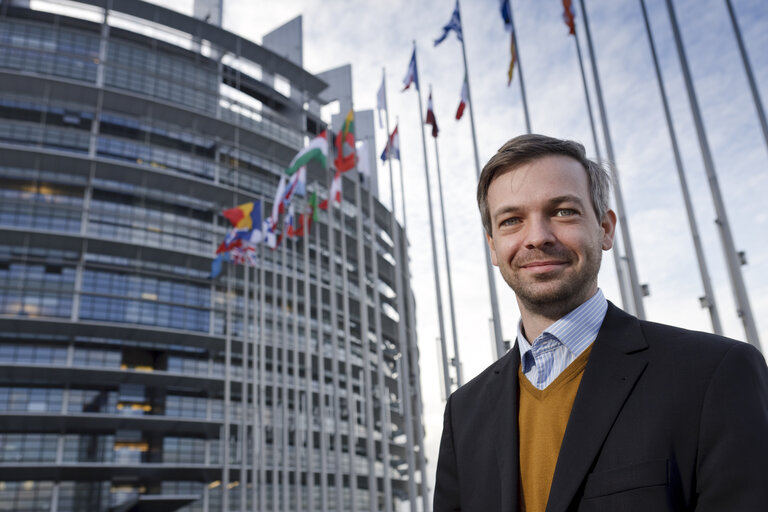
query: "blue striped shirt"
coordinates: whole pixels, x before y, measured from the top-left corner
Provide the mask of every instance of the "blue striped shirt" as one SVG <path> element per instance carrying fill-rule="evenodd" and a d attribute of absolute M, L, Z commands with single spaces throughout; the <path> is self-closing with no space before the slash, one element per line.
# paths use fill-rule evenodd
<path fill-rule="evenodd" d="M 527 379 L 538 389 L 544 389 L 550 384 L 581 354 L 589 347 L 596 337 L 607 311 L 607 301 L 599 288 L 590 299 L 546 328 L 531 344 L 523 334 L 522 321 L 518 324 L 517 339 L 520 351 L 522 370 Z"/>

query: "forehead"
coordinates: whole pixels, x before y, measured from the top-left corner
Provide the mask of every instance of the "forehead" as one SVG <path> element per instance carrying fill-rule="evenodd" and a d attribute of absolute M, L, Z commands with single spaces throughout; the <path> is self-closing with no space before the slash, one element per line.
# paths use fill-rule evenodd
<path fill-rule="evenodd" d="M 557 197 L 572 196 L 579 198 L 586 204 L 591 204 L 588 179 L 586 171 L 580 162 L 570 157 L 558 155 L 550 155 L 532 161 L 498 175 L 490 182 L 487 198 L 490 211 L 493 216 L 495 207 L 524 206 L 529 203 L 533 203 Z"/>

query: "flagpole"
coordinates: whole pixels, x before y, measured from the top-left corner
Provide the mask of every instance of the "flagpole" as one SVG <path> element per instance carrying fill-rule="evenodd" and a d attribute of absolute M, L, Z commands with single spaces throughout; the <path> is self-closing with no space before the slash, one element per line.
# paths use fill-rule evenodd
<path fill-rule="evenodd" d="M 279 291 L 278 278 L 278 267 L 276 253 L 276 248 L 270 247 L 270 258 L 272 261 L 272 284 L 271 317 L 272 322 L 271 339 L 273 348 L 272 353 L 272 395 L 270 417 L 270 425 L 272 429 L 272 491 L 273 507 L 280 503 L 279 469 L 280 465 L 279 454 L 279 448 L 277 426 L 277 410 L 279 401 L 278 396 L 278 386 L 276 380 L 276 369 L 278 364 L 277 357 L 277 352 L 274 348 L 278 339 L 279 334 L 278 327 L 278 295 Z"/>
<path fill-rule="evenodd" d="M 323 476 L 320 481 L 321 512 L 328 512 L 328 488 L 326 475 L 328 474 L 328 439 L 326 431 L 326 411 L 325 406 L 326 402 L 325 361 L 325 350 L 324 329 L 322 323 L 323 290 L 322 281 L 323 270 L 322 265 L 322 247 L 319 217 L 317 221 L 315 242 L 316 268 L 316 300 L 318 316 L 317 342 L 318 372 L 318 389 L 319 397 L 318 404 L 320 439 L 320 471 Z M 328 162 L 331 153 L 329 151 L 326 160 L 326 174 L 328 170 Z M 330 225 L 327 221 L 326 226 L 326 232 L 329 233 Z M 326 133 L 330 139 L 330 129 Z M 329 262 L 334 258 L 329 257 Z"/>
<path fill-rule="evenodd" d="M 516 36 L 513 19 L 511 1 L 507 0 L 510 16 L 511 35 L 514 44 L 515 60 L 518 70 L 519 79 L 521 94 L 521 98 L 523 106 L 526 129 L 527 134 L 532 133 L 530 119 L 525 90 L 522 67 Z M 464 55 L 465 71 L 466 73 L 466 55 L 464 47 L 463 37 L 462 39 L 462 51 Z"/>
<path fill-rule="evenodd" d="M 719 334 L 723 332 L 709 275 L 690 195 L 676 136 L 661 72 L 659 65 L 651 28 L 644 0 L 640 0 L 641 7 L 658 84 L 674 157 L 692 237 L 704 290 L 704 295 L 701 299 L 702 306 L 708 308 L 714 333 Z"/>
<path fill-rule="evenodd" d="M 381 305 L 380 292 L 375 288 L 374 293 L 374 325 L 376 340 L 377 376 L 377 381 L 379 404 L 379 420 L 382 426 L 381 431 L 382 440 L 381 444 L 382 464 L 384 468 L 390 468 L 389 442 L 391 431 L 391 423 L 386 420 L 386 407 L 385 396 L 389 394 L 385 381 L 383 368 L 385 363 L 382 347 Z M 385 511 L 391 512 L 391 481 L 390 472 L 385 470 L 382 476 L 384 493 Z M 377 231 L 373 198 L 373 194 L 369 194 L 368 199 L 369 213 L 369 229 L 375 241 Z M 379 276 L 378 265 L 378 255 L 375 242 L 370 245 L 370 255 L 373 274 L 377 281 Z"/>
<path fill-rule="evenodd" d="M 438 322 L 442 353 L 443 366 L 447 371 L 448 365 L 447 352 L 441 289 L 437 251 L 437 245 L 435 235 L 430 179 L 429 175 L 426 142 L 426 137 L 424 131 L 424 123 L 423 110 L 421 96 L 417 77 L 417 92 L 421 125 L 420 129 L 423 145 L 423 152 L 427 199 L 433 266 L 438 317 Z M 451 391 L 450 377 L 449 372 L 444 371 L 444 387 L 447 398 Z M 414 41 L 414 53 L 416 49 L 415 39 Z"/>
<path fill-rule="evenodd" d="M 390 161 L 390 187 L 392 206 L 391 227 L 395 265 L 395 291 L 397 296 L 398 326 L 398 334 L 401 356 L 399 360 L 401 371 L 398 372 L 398 382 L 403 386 L 399 398 L 405 419 L 406 447 L 406 458 L 409 473 L 413 474 L 415 465 L 414 452 L 414 439 L 412 411 L 410 396 L 410 385 L 408 381 L 410 370 L 408 343 L 408 335 L 406 331 L 406 292 L 403 285 L 403 256 L 402 245 L 407 246 L 405 205 L 404 196 L 402 201 L 403 215 L 403 225 L 402 230 L 398 228 L 395 211 L 394 177 Z M 416 504 L 417 496 L 414 478 L 409 478 L 407 484 L 409 501 L 411 512 L 417 512 Z M 402 154 L 400 161 L 401 175 L 401 193 L 403 189 L 402 180 Z"/>
<path fill-rule="evenodd" d="M 459 355 L 457 330 L 456 325 L 454 301 L 451 272 L 447 230 L 447 224 L 445 215 L 443 191 L 437 137 L 433 137 L 434 141 L 436 166 L 442 226 L 446 269 L 447 276 L 448 292 L 453 343 L 454 354 L 453 363 L 456 373 L 456 382 L 458 388 L 463 384 L 461 367 Z M 449 386 L 448 391 L 450 394 L 450 376 L 448 379 Z M 445 366 L 443 371 L 448 372 L 448 366 Z M 443 349 L 445 349 L 445 343 L 443 343 Z"/>
<path fill-rule="evenodd" d="M 767 147 L 768 147 L 768 124 L 763 106 L 753 73 L 752 69 L 742 37 L 741 32 L 731 0 L 725 0 L 731 20 L 745 70 L 760 124 Z"/>
<path fill-rule="evenodd" d="M 598 162 L 602 163 L 603 161 L 598 140 L 596 126 L 592 110 L 592 105 L 586 78 L 580 44 L 577 33 L 578 32 L 574 21 L 573 29 L 573 33 L 584 91 L 587 109 L 595 151 Z M 620 248 L 618 243 L 618 239 L 615 239 L 612 254 L 614 261 L 622 304 L 623 308 L 630 308 L 630 303 L 631 299 L 625 278 L 623 268 L 623 261 L 620 252 Z"/>
<path fill-rule="evenodd" d="M 229 510 L 229 498 L 228 494 L 230 461 L 229 445 L 230 435 L 231 367 L 231 348 L 232 314 L 231 310 L 232 278 L 232 269 L 233 265 L 229 264 L 227 268 L 226 316 L 225 357 L 225 377 L 224 400 L 224 423 L 222 440 L 223 458 L 221 485 L 222 499 L 222 510 Z"/>
<path fill-rule="evenodd" d="M 392 485 L 389 469 L 389 439 L 391 424 L 387 419 L 389 404 L 385 397 L 389 397 L 389 391 L 385 383 L 383 374 L 379 371 L 379 382 L 382 425 L 386 426 L 382 433 L 383 438 L 382 443 L 383 465 L 385 469 L 384 474 L 384 490 L 385 512 L 392 512 Z M 384 90 L 384 100 L 387 156 L 390 179 L 391 207 L 391 224 L 393 245 L 397 235 L 394 229 L 396 225 L 393 177 L 389 117 L 386 89 L 386 75 L 385 68 L 382 68 L 382 82 Z M 382 339 L 381 332 L 381 320 L 379 311 L 380 305 L 379 292 L 375 292 L 377 340 L 377 355 L 381 363 L 384 364 L 383 354 L 381 348 Z M 378 281 L 378 257 L 373 243 L 371 248 L 374 273 Z M 375 216 L 372 209 L 373 200 L 369 197 L 371 205 L 371 224 L 375 226 Z M 398 291 L 398 315 L 402 318 L 402 311 L 400 307 L 400 296 Z M 397 269 L 397 261 L 395 257 L 395 266 Z"/>
<path fill-rule="evenodd" d="M 737 306 L 737 312 L 742 321 L 745 330 L 747 341 L 760 350 L 760 345 L 759 337 L 752 313 L 746 289 L 740 269 L 741 261 L 736 251 L 720 190 L 713 160 L 704 128 L 696 94 L 687 61 L 673 5 L 667 0 L 667 6 L 674 37 L 697 133 L 706 172 L 716 212 L 716 223 L 718 227 Z"/>
<path fill-rule="evenodd" d="M 312 381 L 314 373 L 313 368 L 311 327 L 311 309 L 310 264 L 309 248 L 311 220 L 304 217 L 302 249 L 304 264 L 303 280 L 304 310 L 304 326 L 305 396 L 305 417 L 306 469 L 307 475 L 314 475 L 314 463 L 313 452 L 314 446 L 313 433 L 313 390 Z M 314 477 L 307 478 L 307 510 L 311 510 L 314 506 Z M 320 353 L 318 349 L 318 361 L 320 364 Z M 309 194 L 308 188 L 305 194 Z"/>
<path fill-rule="evenodd" d="M 329 188 L 328 209 L 329 224 L 328 231 L 329 268 L 329 289 L 331 312 L 331 338 L 330 336 L 332 359 L 333 405 L 332 409 L 334 430 L 333 435 L 333 449 L 335 453 L 335 479 L 336 501 L 337 507 L 341 507 L 343 503 L 341 444 L 341 428 L 339 388 L 340 389 L 338 347 L 337 339 L 338 335 L 338 311 L 336 287 L 336 256 L 335 231 L 334 198 L 330 197 L 331 184 Z M 330 162 L 330 157 L 333 153 L 331 149 L 326 160 Z"/>
<path fill-rule="evenodd" d="M 489 249 L 487 242 L 483 239 L 482 244 L 484 251 L 487 277 L 489 286 L 489 290 L 495 339 L 495 359 L 500 358 L 505 352 L 496 287 L 495 280 L 495 275 L 491 261 Z M 465 45 L 462 36 L 461 45 L 467 89 L 467 99 L 475 160 L 476 176 L 478 180 L 481 170 L 479 153 L 477 144 L 476 131 L 474 119 L 474 105 L 472 101 L 466 52 Z M 522 72 L 520 76 L 522 84 Z"/>
<path fill-rule="evenodd" d="M 346 215 L 343 209 L 343 184 L 341 193 L 342 202 L 339 206 L 341 249 L 342 253 L 341 259 L 344 263 L 341 268 L 342 278 L 342 321 L 343 325 L 345 358 L 344 365 L 346 376 L 346 398 L 348 431 L 347 442 L 349 461 L 350 504 L 353 511 L 357 510 L 357 472 L 353 455 L 356 449 L 357 436 L 356 429 L 356 406 L 352 386 L 352 359 L 350 325 L 350 308 L 349 279 L 347 267 L 348 257 L 346 227 Z M 343 183 L 343 174 L 340 178 Z"/>
<path fill-rule="evenodd" d="M 259 500 L 262 495 L 263 473 L 263 423 L 264 394 L 263 373 L 262 366 L 264 357 L 263 350 L 263 297 L 264 265 L 262 248 L 263 242 L 263 234 L 257 248 L 259 265 L 258 272 L 254 268 L 253 279 L 253 318 L 255 334 L 252 347 L 253 359 L 252 364 L 253 368 L 252 395 L 254 403 L 252 421 L 252 507 L 258 510 L 262 509 Z M 262 202 L 260 201 L 259 208 L 262 209 Z M 263 225 L 257 228 L 263 230 Z M 263 218 L 261 213 L 259 219 Z M 259 297 L 257 302 L 257 292 Z M 257 361 L 259 366 L 257 371 Z"/>
<path fill-rule="evenodd" d="M 604 104 L 600 82 L 587 14 L 584 4 L 584 0 L 580 0 L 581 9 L 584 22 L 586 39 L 590 56 L 598 106 L 601 118 L 606 151 L 609 161 L 614 167 L 614 193 L 619 226 L 625 246 L 625 260 L 628 268 L 634 314 L 641 319 L 645 319 L 645 314 L 643 302 L 643 295 L 638 278 L 623 198 L 621 190 L 616 161 L 613 149 L 606 109 Z"/>
<path fill-rule="evenodd" d="M 363 215 L 361 185 L 360 181 L 361 175 L 358 168 L 358 175 L 355 181 L 355 198 L 358 210 L 358 214 L 356 218 L 357 256 L 358 263 L 357 276 L 357 285 L 360 292 L 360 340 L 362 347 L 362 355 L 364 372 L 363 379 L 365 401 L 364 406 L 366 437 L 366 450 L 368 454 L 375 454 L 374 432 L 372 420 L 373 416 L 373 405 L 370 357 L 370 342 L 368 337 L 369 327 L 368 308 L 367 304 L 368 288 L 366 276 L 367 272 L 365 261 Z M 372 507 L 376 501 L 376 483 L 374 457 L 368 456 L 368 479 L 369 502 Z M 376 233 L 372 231 L 370 240 L 375 240 Z M 370 178 L 368 195 L 370 195 Z M 367 156 L 370 160 L 370 152 Z M 353 409 L 357 409 L 355 403 Z"/>
<path fill-rule="evenodd" d="M 249 289 L 249 273 L 248 257 L 246 256 L 243 265 L 243 313 L 242 311 L 243 324 L 241 358 L 241 413 L 239 429 L 240 455 L 240 511 L 245 512 L 246 508 L 247 490 L 247 433 L 248 375 L 248 358 L 247 360 L 248 350 L 247 341 L 249 338 L 249 319 L 248 302 L 250 290 Z"/>

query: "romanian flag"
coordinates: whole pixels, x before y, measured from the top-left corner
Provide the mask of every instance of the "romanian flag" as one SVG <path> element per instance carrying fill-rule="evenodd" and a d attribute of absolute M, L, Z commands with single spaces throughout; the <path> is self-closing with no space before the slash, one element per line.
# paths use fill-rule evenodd
<path fill-rule="evenodd" d="M 249 230 L 253 228 L 253 215 L 259 216 L 259 211 L 254 202 L 249 202 L 223 211 L 222 215 L 227 218 L 235 229 L 240 230 Z"/>
<path fill-rule="evenodd" d="M 345 172 L 354 168 L 356 163 L 355 141 L 354 130 L 354 113 L 351 109 L 346 117 L 340 133 L 336 137 L 336 149 L 337 155 L 334 164 L 336 168 L 339 172 Z"/>

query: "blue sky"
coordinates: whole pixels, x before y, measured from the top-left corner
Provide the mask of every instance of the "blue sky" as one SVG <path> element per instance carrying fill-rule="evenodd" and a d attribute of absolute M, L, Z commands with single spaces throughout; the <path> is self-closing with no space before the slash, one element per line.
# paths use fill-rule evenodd
<path fill-rule="evenodd" d="M 416 39 L 424 103 L 428 85 L 433 84 L 435 110 L 441 130 L 439 143 L 461 354 L 466 376 L 471 378 L 492 362 L 487 284 L 481 244 L 482 232 L 474 200 L 475 174 L 468 118 L 454 121 L 463 74 L 460 46 L 453 34 L 436 49 L 431 45 L 452 13 L 454 0 L 355 2 L 341 0 L 261 2 L 234 0 L 225 3 L 224 27 L 259 43 L 264 34 L 300 14 L 304 16 L 304 67 L 315 73 L 351 62 L 353 67 L 355 109 L 374 109 L 382 71 L 386 67 L 391 123 L 399 116 L 414 289 L 416 293 L 428 458 L 435 463 L 442 415 L 435 339 L 438 332 L 427 215 L 420 129 L 415 91 L 398 92 Z M 644 300 L 648 319 L 700 330 L 711 330 L 708 313 L 698 305 L 703 293 L 638 0 L 591 0 L 587 6 L 640 282 L 649 284 L 651 295 Z M 768 346 L 768 236 L 768 149 L 761 133 L 724 0 L 674 0 L 675 6 L 736 248 L 746 252 L 748 263 L 742 270 L 764 348 Z M 533 131 L 578 140 L 594 155 L 574 42 L 562 20 L 560 0 L 512 1 Z M 499 15 L 497 0 L 465 0 L 461 6 L 482 165 L 507 139 L 525 132 L 519 89 L 519 69 L 511 87 L 505 86 L 510 45 Z M 664 0 L 646 0 L 685 169 L 725 335 L 744 340 L 715 223 L 715 214 L 687 99 Z M 768 96 L 768 1 L 763 0 L 733 0 L 763 102 Z M 504 336 L 513 339 L 519 316 L 513 293 L 497 278 Z M 609 300 L 621 304 L 611 255 L 605 254 L 599 282 Z M 436 187 L 433 144 L 427 138 L 432 187 Z M 389 205 L 387 173 L 379 170 L 383 202 Z M 585 60 L 587 51 L 579 5 L 574 1 Z M 377 135 L 379 151 L 386 139 L 383 129 Z M 438 239 L 443 279 L 442 242 Z M 189 8 L 173 1 L 175 8 Z"/>

